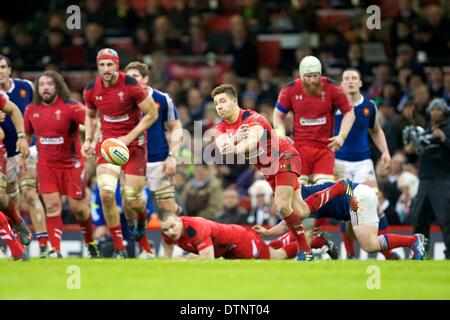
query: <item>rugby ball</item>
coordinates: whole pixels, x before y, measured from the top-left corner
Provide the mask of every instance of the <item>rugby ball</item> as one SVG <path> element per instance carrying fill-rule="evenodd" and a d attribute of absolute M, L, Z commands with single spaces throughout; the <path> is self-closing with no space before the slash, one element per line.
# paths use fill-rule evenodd
<path fill-rule="evenodd" d="M 114 138 L 110 138 L 103 141 L 101 145 L 101 153 L 104 159 L 108 162 L 115 165 L 121 166 L 127 163 L 129 159 L 129 151 L 127 147 L 121 140 Z"/>

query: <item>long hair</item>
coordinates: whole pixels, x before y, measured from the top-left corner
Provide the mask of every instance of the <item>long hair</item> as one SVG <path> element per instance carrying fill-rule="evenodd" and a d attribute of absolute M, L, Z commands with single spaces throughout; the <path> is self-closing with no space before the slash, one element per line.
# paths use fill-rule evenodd
<path fill-rule="evenodd" d="M 56 89 L 56 95 L 60 97 L 65 101 L 70 99 L 70 95 L 71 93 L 65 81 L 62 76 L 58 73 L 54 71 L 46 71 L 35 79 L 35 93 L 33 97 L 33 103 L 36 104 L 41 104 L 42 102 L 42 98 L 39 93 L 39 81 L 41 77 L 45 76 L 50 78 L 54 81 Z"/>

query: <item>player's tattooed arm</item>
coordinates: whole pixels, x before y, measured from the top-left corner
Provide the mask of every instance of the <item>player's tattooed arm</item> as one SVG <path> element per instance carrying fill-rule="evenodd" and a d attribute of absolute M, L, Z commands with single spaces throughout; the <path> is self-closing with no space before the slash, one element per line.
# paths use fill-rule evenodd
<path fill-rule="evenodd" d="M 245 154 L 254 152 L 257 148 L 258 147 L 258 143 L 263 135 L 264 131 L 263 127 L 259 125 L 253 125 L 248 128 L 248 133 L 245 139 L 244 139 L 235 146 L 234 150 L 236 154 Z"/>
<path fill-rule="evenodd" d="M 94 136 L 98 125 L 98 110 L 96 109 L 87 109 L 86 111 L 85 124 L 85 141 L 81 150 L 82 155 L 85 157 L 89 157 L 93 155 L 93 152 L 95 144 L 95 140 Z"/>

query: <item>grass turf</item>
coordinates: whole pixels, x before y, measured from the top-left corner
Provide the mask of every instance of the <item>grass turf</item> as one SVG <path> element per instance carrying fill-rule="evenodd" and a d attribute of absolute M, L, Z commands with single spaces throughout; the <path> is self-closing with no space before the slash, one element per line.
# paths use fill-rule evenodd
<path fill-rule="evenodd" d="M 293 261 L 236 261 L 216 260 L 212 261 L 160 260 L 119 260 L 101 259 L 95 260 L 66 258 L 58 260 L 45 260 L 33 259 L 29 262 L 16 262 L 0 259 L 0 299 L 165 299 L 169 300 L 184 299 L 324 299 L 450 299 L 450 261 L 380 261 L 376 260 L 356 261 L 332 261 L 326 260 L 300 263 Z M 368 268 L 373 265 L 380 267 L 381 288 L 369 290 L 366 282 L 374 273 L 368 273 Z M 69 266 L 78 266 L 80 271 L 80 289 L 68 289 L 67 282 L 74 284 Z"/>

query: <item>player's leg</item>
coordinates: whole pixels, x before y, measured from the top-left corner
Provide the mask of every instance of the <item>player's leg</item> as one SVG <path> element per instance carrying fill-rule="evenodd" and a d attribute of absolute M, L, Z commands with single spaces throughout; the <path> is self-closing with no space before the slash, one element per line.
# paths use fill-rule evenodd
<path fill-rule="evenodd" d="M 365 185 L 361 184 L 355 188 L 355 196 L 359 204 L 358 212 L 352 212 L 351 215 L 353 230 L 358 241 L 360 242 L 362 249 L 370 253 L 383 251 L 399 247 L 408 247 L 413 250 L 415 259 L 423 259 L 425 255 L 427 242 L 426 238 L 421 234 L 409 236 L 390 234 L 385 234 L 378 236 L 378 225 L 379 221 L 377 213 L 378 199 L 373 189 Z"/>
<path fill-rule="evenodd" d="M 6 192 L 7 180 L 6 175 L 2 172 L 0 172 L 0 209 L 11 221 L 13 227 L 18 234 L 23 245 L 27 246 L 31 243 L 32 239 L 32 235 L 26 223 L 22 218 L 17 210 L 13 199 L 8 196 Z"/>
<path fill-rule="evenodd" d="M 84 242 L 88 250 L 88 254 L 90 258 L 99 258 L 100 255 L 93 237 L 93 222 L 91 216 L 87 196 L 86 198 L 85 172 L 84 167 L 79 168 L 69 169 L 64 171 L 65 191 L 68 197 L 69 208 L 74 215 L 79 226 L 84 239 Z"/>
<path fill-rule="evenodd" d="M 27 160 L 27 168 L 26 172 L 20 172 L 19 175 L 20 182 L 19 183 L 21 196 L 20 200 L 25 202 L 27 208 L 28 208 L 33 226 L 34 226 L 35 234 L 39 244 L 41 258 L 47 256 L 47 250 L 48 236 L 46 224 L 46 219 L 44 207 L 40 199 L 37 191 L 36 170 L 35 165 Z"/>
<path fill-rule="evenodd" d="M 307 208 L 303 206 L 297 206 L 304 212 L 298 213 L 293 208 L 294 186 L 298 186 L 298 178 L 296 174 L 292 172 L 280 172 L 275 175 L 275 192 L 274 203 L 277 210 L 283 217 L 289 229 L 295 237 L 299 254 L 306 254 L 305 258 L 312 259 L 311 250 L 306 240 L 302 223 L 302 216 Z"/>
<path fill-rule="evenodd" d="M 0 211 L 0 237 L 6 244 L 10 250 L 12 256 L 14 260 L 28 260 L 28 256 L 24 248 L 15 236 L 10 227 L 8 221 L 7 217 Z"/>
<path fill-rule="evenodd" d="M 157 207 L 161 216 L 163 216 L 167 213 L 174 213 L 179 214 L 180 208 L 177 204 L 175 200 L 175 184 L 174 177 L 166 177 L 164 174 L 164 161 L 159 162 L 147 163 L 147 185 L 150 191 L 154 192 Z"/>
<path fill-rule="evenodd" d="M 42 196 L 47 212 L 46 222 L 48 230 L 48 234 L 50 242 L 52 248 L 48 255 L 49 257 L 56 258 L 61 258 L 61 242 L 63 231 L 63 224 L 61 215 L 62 211 L 62 205 L 61 196 L 59 192 L 41 192 Z"/>
<path fill-rule="evenodd" d="M 144 192 L 146 182 L 144 176 L 128 174 L 125 174 L 124 189 L 124 211 L 128 221 L 130 228 L 134 234 L 135 240 L 139 242 L 140 247 L 147 252 L 151 254 L 152 252 L 146 233 L 147 215 L 148 214 L 146 206 L 147 199 L 146 198 Z M 133 224 L 136 219 L 136 225 Z M 132 225 L 130 225 L 131 221 Z"/>
<path fill-rule="evenodd" d="M 126 251 L 123 242 L 123 236 L 120 221 L 120 211 L 116 201 L 116 193 L 121 167 L 110 164 L 98 164 L 96 170 L 97 182 L 100 192 L 100 197 L 105 220 L 107 226 L 111 234 L 111 236 L 115 250 L 114 257 L 126 257 Z"/>

